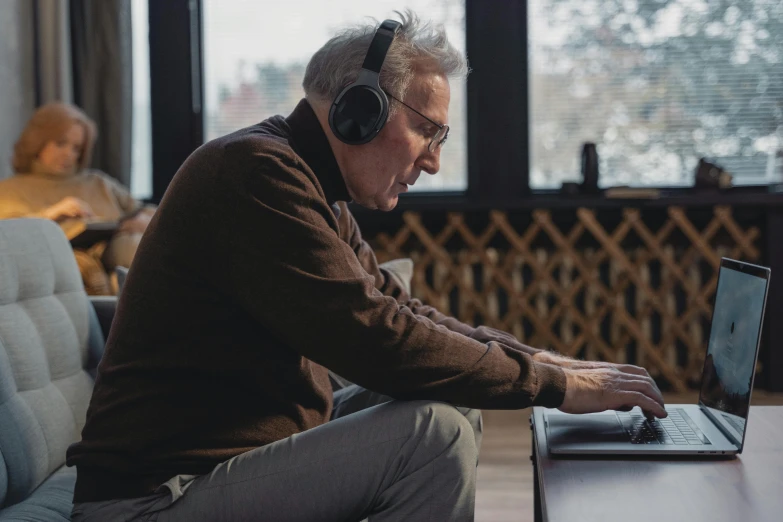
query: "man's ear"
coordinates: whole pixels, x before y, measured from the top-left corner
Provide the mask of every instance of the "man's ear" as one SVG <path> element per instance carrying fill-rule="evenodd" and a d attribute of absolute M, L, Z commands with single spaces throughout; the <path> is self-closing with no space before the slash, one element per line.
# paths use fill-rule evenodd
<path fill-rule="evenodd" d="M 314 112 L 325 133 L 326 133 L 330 140 L 333 136 L 328 123 L 328 117 L 330 105 L 328 102 L 307 97 L 306 100 L 307 100 Z"/>

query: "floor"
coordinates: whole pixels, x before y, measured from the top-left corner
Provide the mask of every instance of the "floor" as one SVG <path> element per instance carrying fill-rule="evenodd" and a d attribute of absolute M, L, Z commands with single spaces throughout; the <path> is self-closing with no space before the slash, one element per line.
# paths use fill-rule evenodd
<path fill-rule="evenodd" d="M 519 411 L 484 411 L 484 432 L 478 474 L 476 498 L 476 522 L 533 522 L 533 487 L 532 466 L 530 461 L 531 447 L 531 432 L 529 428 L 529 419 L 530 409 Z M 752 403 L 760 405 L 783 405 L 783 394 L 770 394 L 754 390 Z M 681 395 L 665 395 L 666 403 L 696 403 L 697 393 Z"/>
<path fill-rule="evenodd" d="M 476 522 L 503 521 L 533 521 L 533 485 L 532 466 L 530 461 L 531 447 L 531 432 L 529 428 L 529 416 L 531 409 L 519 411 L 483 411 L 484 433 L 478 469 L 476 500 Z"/>

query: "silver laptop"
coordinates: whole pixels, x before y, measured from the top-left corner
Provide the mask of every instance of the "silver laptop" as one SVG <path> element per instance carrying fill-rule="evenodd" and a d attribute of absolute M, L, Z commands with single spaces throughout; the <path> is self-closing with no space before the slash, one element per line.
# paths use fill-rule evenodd
<path fill-rule="evenodd" d="M 702 376 L 699 403 L 666 405 L 668 418 L 648 421 L 638 407 L 627 413 L 611 411 L 580 415 L 565 414 L 557 410 L 545 409 L 544 417 L 548 448 L 552 454 L 655 454 L 726 455 L 742 453 L 770 275 L 770 269 L 724 258 L 721 262 L 710 334 Z"/>

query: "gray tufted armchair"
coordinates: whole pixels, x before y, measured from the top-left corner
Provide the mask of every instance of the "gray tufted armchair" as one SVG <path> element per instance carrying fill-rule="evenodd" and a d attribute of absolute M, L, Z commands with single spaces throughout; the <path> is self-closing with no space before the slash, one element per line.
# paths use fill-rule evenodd
<path fill-rule="evenodd" d="M 0 522 L 69 520 L 76 470 L 64 466 L 67 447 L 80 438 L 94 382 L 95 369 L 100 358 L 116 302 L 114 297 L 87 298 L 70 245 L 62 231 L 54 222 L 40 219 L 0 220 Z"/>

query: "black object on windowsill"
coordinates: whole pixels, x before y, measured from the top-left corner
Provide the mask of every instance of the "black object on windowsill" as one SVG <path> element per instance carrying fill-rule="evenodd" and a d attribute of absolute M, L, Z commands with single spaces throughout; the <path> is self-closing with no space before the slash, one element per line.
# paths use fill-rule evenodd
<path fill-rule="evenodd" d="M 695 189 L 724 189 L 732 187 L 732 175 L 720 166 L 714 163 L 708 161 L 704 158 L 701 158 L 696 169 L 694 185 Z"/>
<path fill-rule="evenodd" d="M 574 196 L 579 195 L 581 191 L 579 183 L 575 182 L 563 182 L 561 186 L 560 193 L 561 195 Z"/>
<path fill-rule="evenodd" d="M 581 163 L 582 179 L 581 192 L 585 194 L 597 194 L 599 191 L 598 185 L 599 175 L 599 160 L 596 145 L 590 142 L 583 144 Z"/>
<path fill-rule="evenodd" d="M 581 171 L 582 179 L 581 183 L 575 182 L 563 182 L 560 189 L 560 194 L 568 196 L 587 195 L 596 195 L 602 192 L 598 187 L 599 170 L 597 149 L 594 143 L 587 142 L 583 144 L 581 155 Z"/>

